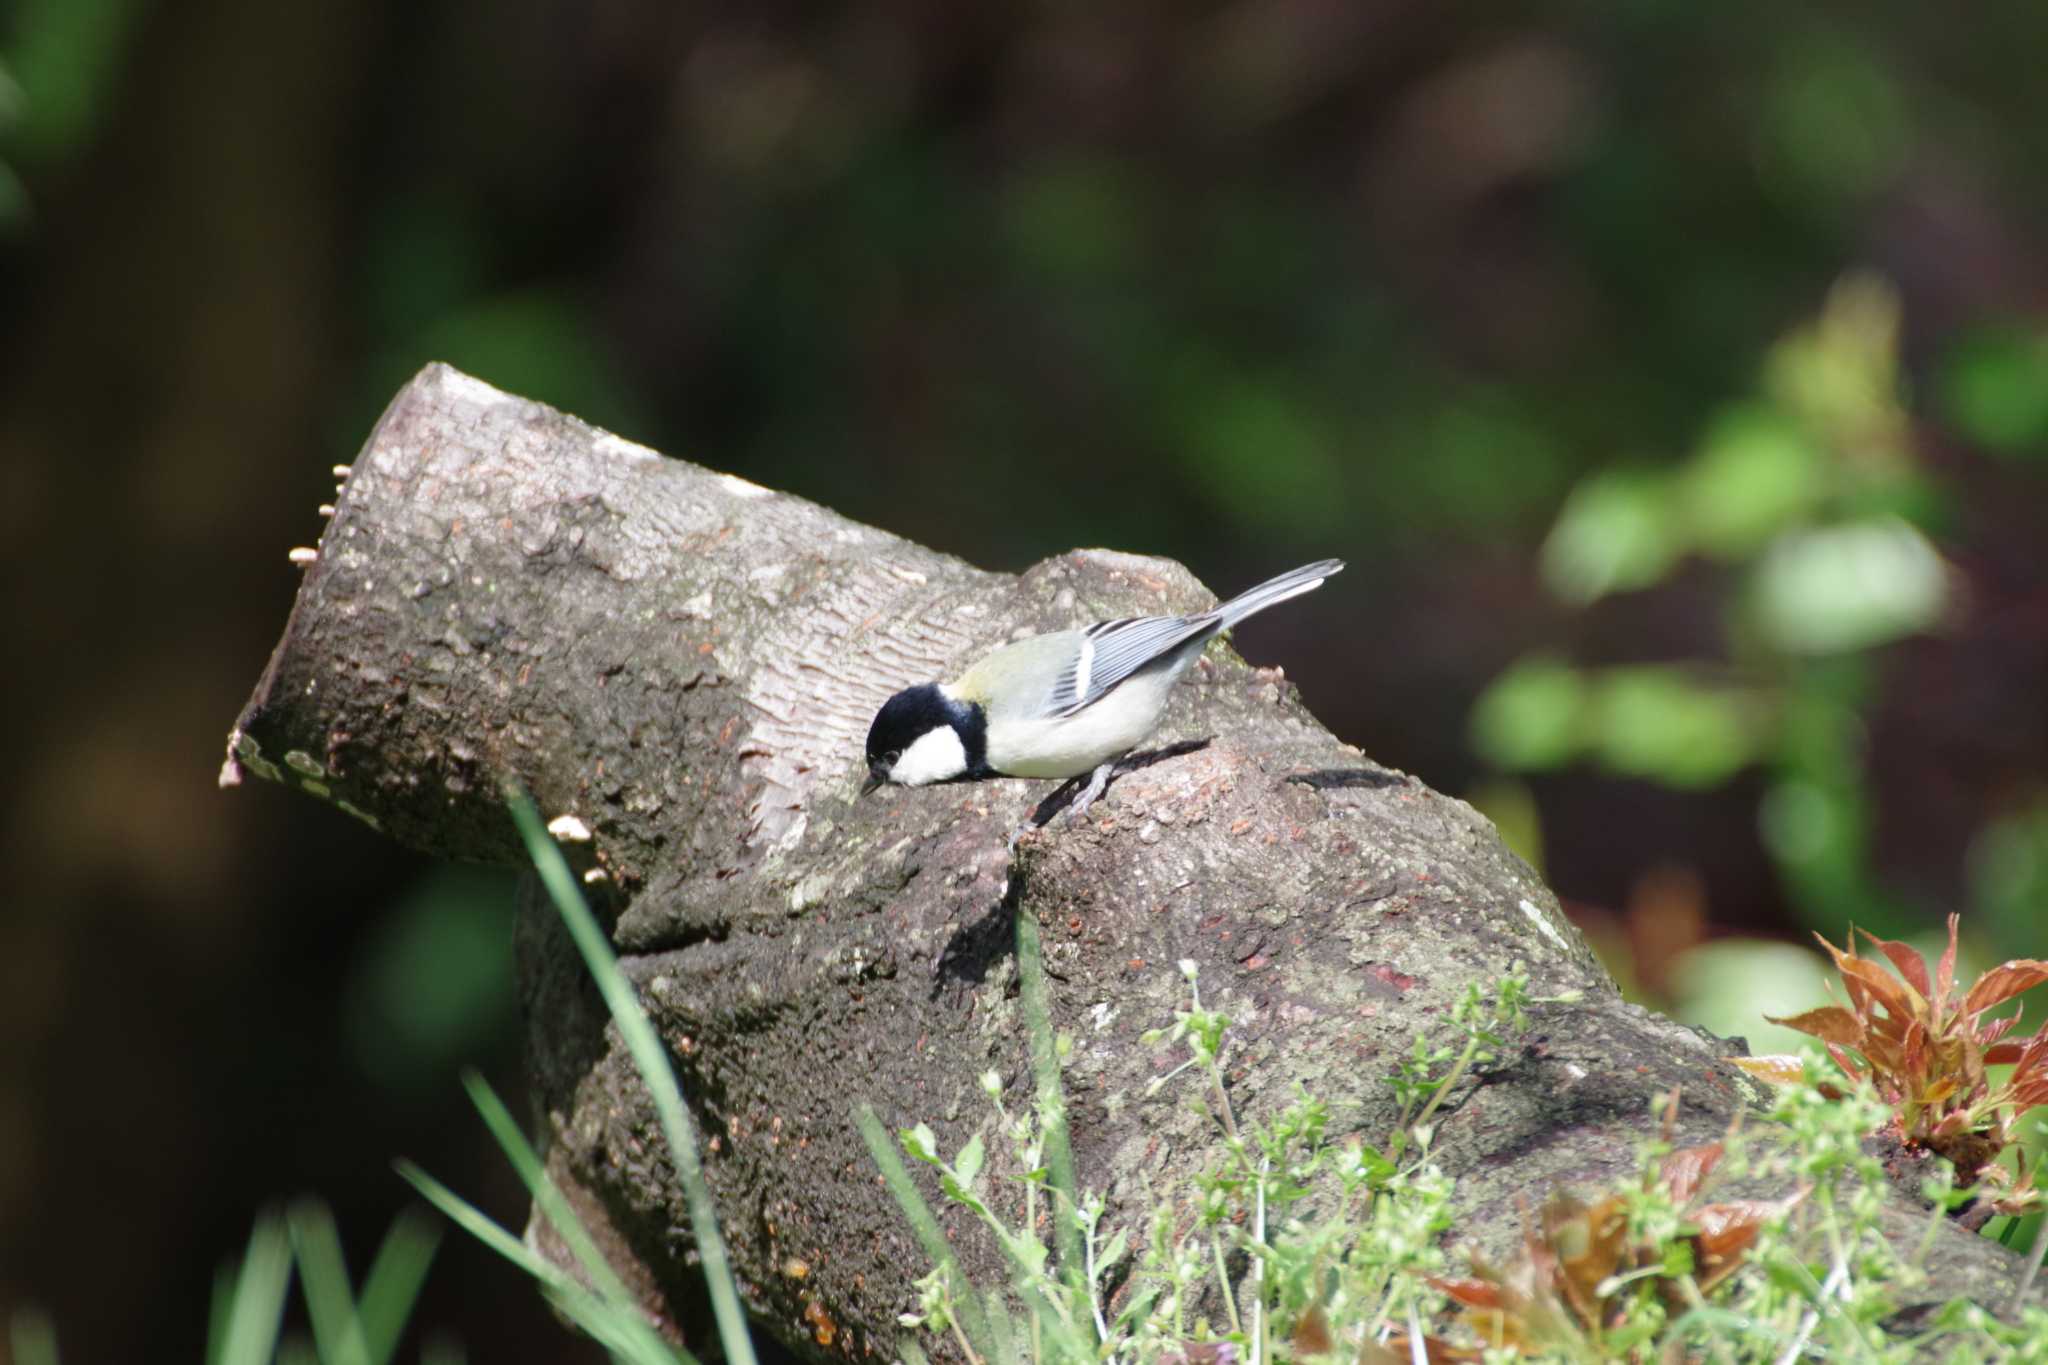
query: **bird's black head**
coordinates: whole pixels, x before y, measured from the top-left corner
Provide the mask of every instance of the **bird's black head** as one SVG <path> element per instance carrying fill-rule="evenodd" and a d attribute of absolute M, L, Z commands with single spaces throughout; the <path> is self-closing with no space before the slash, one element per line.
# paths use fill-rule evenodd
<path fill-rule="evenodd" d="M 885 703 L 874 718 L 866 742 L 867 779 L 863 793 L 890 781 L 912 785 L 987 775 L 985 760 L 985 723 L 980 707 L 949 697 L 937 683 L 925 683 L 902 690 Z"/>

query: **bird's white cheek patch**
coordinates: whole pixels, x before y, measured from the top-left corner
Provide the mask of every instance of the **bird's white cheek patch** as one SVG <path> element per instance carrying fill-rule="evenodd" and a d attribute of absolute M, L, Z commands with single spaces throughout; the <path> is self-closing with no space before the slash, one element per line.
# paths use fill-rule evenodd
<path fill-rule="evenodd" d="M 910 786 L 923 785 L 960 777 L 968 770 L 964 747 L 957 733 L 948 725 L 941 725 L 918 738 L 900 757 L 890 771 L 891 781 Z"/>

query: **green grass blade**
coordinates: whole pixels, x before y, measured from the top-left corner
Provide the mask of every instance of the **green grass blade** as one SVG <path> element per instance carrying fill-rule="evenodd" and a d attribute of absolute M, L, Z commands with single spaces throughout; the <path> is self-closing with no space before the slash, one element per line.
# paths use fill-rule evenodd
<path fill-rule="evenodd" d="M 603 1347 L 612 1358 L 636 1365 L 699 1365 L 697 1358 L 684 1349 L 665 1342 L 653 1330 L 639 1308 L 603 1302 L 580 1287 L 565 1281 L 566 1287 L 543 1289 L 544 1295 L 557 1310 L 572 1320 L 586 1335 Z"/>
<path fill-rule="evenodd" d="M 1049 1183 L 1060 1197 L 1052 1218 L 1062 1278 L 1076 1296 L 1087 1295 L 1080 1231 L 1072 1215 L 1080 1206 L 1055 1035 L 1050 1018 L 1041 944 L 1036 917 L 1020 905 L 1016 917 L 1016 951 L 1020 984 L 1020 1001 L 1030 1041 Z"/>
<path fill-rule="evenodd" d="M 235 1286 L 239 1268 L 232 1263 L 225 1263 L 217 1269 L 210 1298 L 207 1343 L 203 1359 L 207 1365 L 220 1365 L 233 1307 Z"/>
<path fill-rule="evenodd" d="M 469 1070 L 463 1077 L 464 1084 L 486 1124 L 545 1217 L 566 1242 L 601 1297 L 617 1303 L 628 1303 L 634 1300 L 545 1169 L 543 1162 L 527 1141 L 517 1121 L 480 1074 Z"/>
<path fill-rule="evenodd" d="M 300 1269 L 301 1291 L 306 1303 L 314 1341 L 322 1365 L 370 1365 L 357 1314 L 342 1247 L 329 1209 L 317 1200 L 302 1200 L 291 1206 L 286 1215 L 289 1238 Z"/>
<path fill-rule="evenodd" d="M 425 1172 L 408 1162 L 399 1162 L 399 1171 L 428 1201 L 472 1235 L 538 1281 L 547 1297 L 580 1327 L 609 1350 L 641 1365 L 698 1365 L 693 1356 L 664 1342 L 648 1323 L 638 1305 L 606 1302 L 567 1276 L 559 1267 L 529 1249 L 526 1245 Z"/>
<path fill-rule="evenodd" d="M 656 1107 L 690 1207 L 690 1220 L 722 1344 L 729 1365 L 757 1365 L 738 1290 L 699 1160 L 697 1134 L 663 1045 L 643 1010 L 633 987 L 618 968 L 610 945 L 587 907 L 567 865 L 526 794 L 515 789 L 508 792 L 508 804 L 537 871 L 599 987 Z"/>
<path fill-rule="evenodd" d="M 9 1344 L 14 1365 L 58 1365 L 58 1351 L 54 1326 L 46 1313 L 32 1306 L 15 1309 L 9 1321 Z"/>
<path fill-rule="evenodd" d="M 394 1356 L 441 1240 L 440 1224 L 416 1208 L 406 1208 L 395 1217 L 368 1271 L 356 1313 L 371 1365 L 388 1365 Z"/>
<path fill-rule="evenodd" d="M 292 1257 L 285 1225 L 275 1213 L 267 1212 L 258 1216 L 242 1264 L 234 1274 L 224 1313 L 220 1314 L 221 1335 L 210 1347 L 207 1357 L 217 1365 L 268 1365 L 275 1353 L 291 1274 Z"/>
<path fill-rule="evenodd" d="M 513 1236 L 423 1170 L 409 1162 L 402 1160 L 396 1163 L 399 1174 L 416 1188 L 426 1200 L 479 1241 L 541 1282 L 551 1284 L 563 1278 L 558 1268 L 526 1247 L 520 1239 Z"/>
<path fill-rule="evenodd" d="M 957 1317 L 975 1351 L 987 1361 L 991 1356 L 991 1332 L 975 1292 L 935 1216 L 908 1173 L 894 1142 L 868 1103 L 862 1102 L 854 1110 L 855 1123 L 892 1196 L 896 1199 L 928 1259 L 948 1272 L 955 1290 Z"/>
<path fill-rule="evenodd" d="M 915 1339 L 906 1334 L 898 1338 L 897 1347 L 897 1356 L 903 1365 L 929 1365 L 929 1359 Z"/>

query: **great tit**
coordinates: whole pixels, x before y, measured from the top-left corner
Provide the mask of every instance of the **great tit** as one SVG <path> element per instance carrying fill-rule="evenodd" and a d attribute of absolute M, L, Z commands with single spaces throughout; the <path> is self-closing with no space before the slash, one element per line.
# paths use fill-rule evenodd
<path fill-rule="evenodd" d="M 1158 725 L 1174 683 L 1215 635 L 1259 611 L 1313 590 L 1345 566 L 1330 558 L 1281 575 L 1195 616 L 1133 617 L 1027 638 L 994 650 L 951 683 L 926 682 L 901 690 L 881 707 L 866 738 L 867 793 L 886 783 L 917 786 L 946 781 L 995 777 L 1070 778 L 1093 772 L 1091 783 L 1069 809 L 1078 815 L 1102 792 L 1115 761 L 1145 740 Z"/>

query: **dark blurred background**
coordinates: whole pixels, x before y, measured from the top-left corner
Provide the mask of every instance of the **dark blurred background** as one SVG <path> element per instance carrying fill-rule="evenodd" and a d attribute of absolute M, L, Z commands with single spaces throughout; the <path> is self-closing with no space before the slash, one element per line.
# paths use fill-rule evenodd
<path fill-rule="evenodd" d="M 1091 544 L 1177 556 L 1220 591 L 1328 553 L 1352 564 L 1333 587 L 1243 633 L 1255 661 L 1283 662 L 1321 718 L 1376 758 L 1480 804 L 1543 871 L 1641 998 L 1760 1041 L 1759 1014 L 1817 1002 L 1807 931 L 1928 935 L 1954 909 L 1976 963 L 2048 950 L 2048 81 L 2048 7 L 2030 0 L 1944 6 L 1252 0 L 1202 5 L 674 5 L 635 0 L 18 0 L 0 12 L 0 541 L 6 646 L 0 945 L 0 1313 L 40 1304 L 71 1361 L 196 1357 L 212 1281 L 264 1202 L 312 1191 L 332 1201 L 358 1267 L 406 1195 L 389 1162 L 409 1156 L 516 1226 L 525 1202 L 459 1091 L 462 1063 L 519 1088 L 504 872 L 429 866 L 325 808 L 265 785 L 215 791 L 224 738 L 281 628 L 332 483 L 397 385 L 436 358 L 670 452 L 791 491 L 994 569 Z M 445 1242 L 416 1322 L 481 1361 L 588 1360 L 515 1273 L 457 1234 Z"/>

